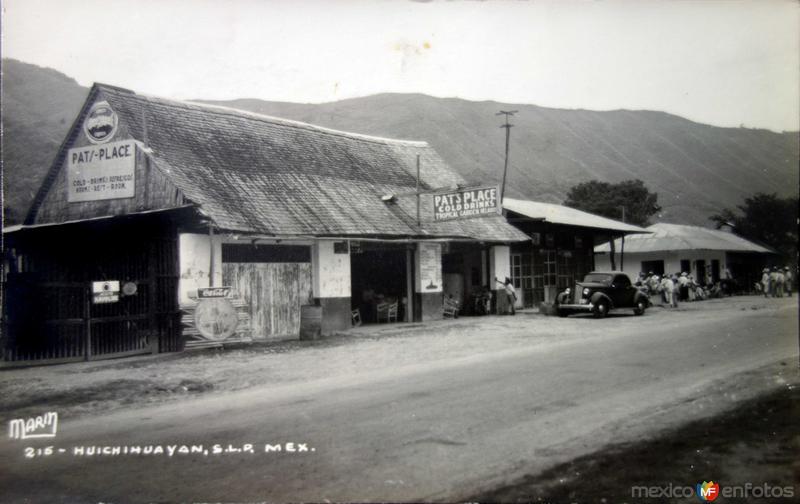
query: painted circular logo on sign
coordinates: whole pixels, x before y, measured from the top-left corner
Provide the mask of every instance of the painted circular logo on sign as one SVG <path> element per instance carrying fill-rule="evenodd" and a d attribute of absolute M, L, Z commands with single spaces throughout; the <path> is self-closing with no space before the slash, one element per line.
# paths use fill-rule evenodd
<path fill-rule="evenodd" d="M 90 142 L 97 144 L 106 142 L 112 138 L 116 132 L 118 124 L 118 117 L 106 101 L 94 103 L 84 123 L 84 131 Z"/>
<path fill-rule="evenodd" d="M 235 333 L 238 323 L 238 315 L 235 309 L 228 299 L 222 298 L 210 298 L 200 300 L 195 310 L 194 316 L 195 326 L 202 336 L 208 339 L 217 341 L 226 339 Z"/>

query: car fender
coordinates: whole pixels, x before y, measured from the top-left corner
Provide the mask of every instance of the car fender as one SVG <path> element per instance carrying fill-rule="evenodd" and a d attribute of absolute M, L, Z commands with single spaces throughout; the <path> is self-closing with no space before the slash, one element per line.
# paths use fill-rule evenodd
<path fill-rule="evenodd" d="M 609 296 L 601 292 L 597 292 L 592 295 L 590 301 L 594 307 L 597 305 L 599 300 L 603 299 L 610 310 L 613 308 L 613 304 Z"/>

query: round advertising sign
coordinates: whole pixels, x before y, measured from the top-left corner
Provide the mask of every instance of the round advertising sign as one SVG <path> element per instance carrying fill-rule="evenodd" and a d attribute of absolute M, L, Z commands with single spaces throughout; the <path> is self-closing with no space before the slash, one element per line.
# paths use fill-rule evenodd
<path fill-rule="evenodd" d="M 238 315 L 235 309 L 229 300 L 224 298 L 207 298 L 199 301 L 195 310 L 194 317 L 195 326 L 202 336 L 208 339 L 218 341 L 226 339 L 235 333 L 238 323 Z"/>
<path fill-rule="evenodd" d="M 84 122 L 84 131 L 89 141 L 95 144 L 100 144 L 108 141 L 115 135 L 118 125 L 118 118 L 116 112 L 113 111 L 107 102 L 103 101 L 94 104 L 90 110 Z"/>

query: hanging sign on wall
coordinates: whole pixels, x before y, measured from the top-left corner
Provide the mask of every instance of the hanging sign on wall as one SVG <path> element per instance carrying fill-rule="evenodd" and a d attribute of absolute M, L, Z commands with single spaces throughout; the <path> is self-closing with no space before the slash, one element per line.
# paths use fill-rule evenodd
<path fill-rule="evenodd" d="M 135 196 L 135 170 L 136 146 L 134 140 L 116 142 L 69 149 L 67 155 L 67 190 L 68 202 L 80 202 L 124 198 L 129 198 Z"/>
<path fill-rule="evenodd" d="M 499 196 L 498 186 L 487 186 L 460 190 L 436 194 L 433 195 L 434 211 L 434 221 L 440 221 L 479 217 L 500 213 Z"/>

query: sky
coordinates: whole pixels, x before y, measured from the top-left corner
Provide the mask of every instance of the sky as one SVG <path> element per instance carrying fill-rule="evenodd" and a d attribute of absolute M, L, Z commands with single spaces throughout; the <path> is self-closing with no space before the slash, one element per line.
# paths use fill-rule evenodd
<path fill-rule="evenodd" d="M 800 1 L 788 0 L 462 1 L 448 2 L 324 0 L 3 0 L 2 55 L 59 70 L 87 86 L 99 81 L 162 97 L 180 99 L 218 99 L 251 98 L 296 102 L 327 102 L 385 92 L 422 93 L 435 96 L 596 110 L 635 109 L 661 110 L 711 125 L 800 131 Z"/>

